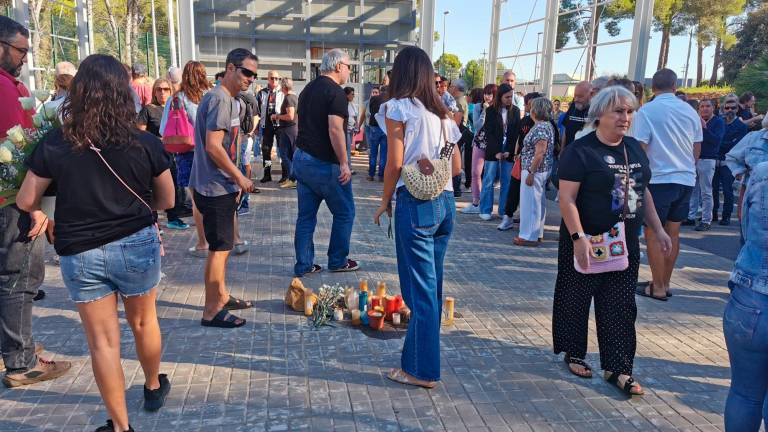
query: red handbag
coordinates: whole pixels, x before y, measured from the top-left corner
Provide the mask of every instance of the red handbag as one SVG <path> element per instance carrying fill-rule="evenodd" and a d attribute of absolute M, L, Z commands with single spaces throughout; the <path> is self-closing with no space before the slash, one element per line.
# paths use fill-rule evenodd
<path fill-rule="evenodd" d="M 512 177 L 513 177 L 519 181 L 521 180 L 522 169 L 521 165 L 521 161 L 520 157 L 516 157 L 512 170 Z"/>
<path fill-rule="evenodd" d="M 174 96 L 171 102 L 169 113 L 165 128 L 162 132 L 163 136 L 162 140 L 166 151 L 170 153 L 187 153 L 194 150 L 194 128 L 189 119 L 183 104 L 180 100 L 178 96 Z"/>

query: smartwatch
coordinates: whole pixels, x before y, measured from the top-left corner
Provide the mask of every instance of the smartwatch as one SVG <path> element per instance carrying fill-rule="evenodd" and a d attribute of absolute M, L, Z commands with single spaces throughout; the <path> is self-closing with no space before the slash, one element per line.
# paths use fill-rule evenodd
<path fill-rule="evenodd" d="M 585 236 L 587 235 L 583 232 L 578 232 L 571 234 L 571 238 L 574 242 L 579 240 L 579 239 L 587 237 Z"/>

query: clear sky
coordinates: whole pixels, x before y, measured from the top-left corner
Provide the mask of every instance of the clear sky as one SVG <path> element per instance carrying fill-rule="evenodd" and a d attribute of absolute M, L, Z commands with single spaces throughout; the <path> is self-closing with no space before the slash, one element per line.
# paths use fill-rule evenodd
<path fill-rule="evenodd" d="M 435 28 L 442 36 L 444 16 L 446 25 L 445 52 L 458 54 L 462 63 L 483 57 L 483 51 L 488 51 L 492 0 L 436 0 Z M 536 52 L 538 33 L 543 31 L 543 22 L 536 22 L 526 29 L 522 27 L 500 33 L 499 57 Z M 630 42 L 598 47 L 595 61 L 597 74 L 626 74 L 628 70 Z M 502 6 L 501 28 L 544 17 L 546 0 L 509 0 Z M 578 76 L 582 74 L 586 58 L 585 49 L 575 49 L 555 54 L 554 72 Z M 684 74 L 689 37 L 685 35 L 672 37 L 668 65 L 682 79 Z M 500 60 L 509 68 L 513 65 L 519 79 L 531 79 L 535 74 L 537 56 L 532 55 L 515 60 L 510 58 Z M 656 70 L 660 45 L 661 33 L 652 32 L 645 77 L 651 77 Z M 615 41 L 632 38 L 633 20 L 627 20 L 621 23 L 622 32 L 616 37 L 611 37 L 601 26 L 598 42 Z M 704 50 L 704 76 L 708 79 L 711 73 L 714 49 L 710 47 Z M 696 45 L 694 39 L 691 51 L 688 78 L 696 78 Z M 443 41 L 439 40 L 434 47 L 435 59 L 442 54 Z M 572 36 L 566 47 L 577 46 L 576 39 Z M 589 12 L 582 12 L 586 18 Z M 447 9 L 450 13 L 443 15 Z"/>

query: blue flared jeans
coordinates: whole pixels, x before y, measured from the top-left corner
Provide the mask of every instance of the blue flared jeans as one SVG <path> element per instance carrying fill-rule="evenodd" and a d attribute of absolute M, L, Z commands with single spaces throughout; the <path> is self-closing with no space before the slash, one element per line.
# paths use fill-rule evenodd
<path fill-rule="evenodd" d="M 397 192 L 394 224 L 398 270 L 402 294 L 405 302 L 411 310 L 411 315 L 401 357 L 401 368 L 407 373 L 421 380 L 436 381 L 440 379 L 440 345 L 439 341 L 442 307 L 443 265 L 449 240 L 453 229 L 455 214 L 455 200 L 452 192 L 445 191 L 434 200 L 426 201 L 417 199 L 410 194 L 405 187 L 400 187 Z"/>

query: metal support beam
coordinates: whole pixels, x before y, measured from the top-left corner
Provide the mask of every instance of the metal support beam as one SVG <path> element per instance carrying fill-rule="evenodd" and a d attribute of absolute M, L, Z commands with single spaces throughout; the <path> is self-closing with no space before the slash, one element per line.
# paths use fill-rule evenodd
<path fill-rule="evenodd" d="M 77 0 L 75 12 L 76 14 L 76 22 L 78 37 L 78 46 L 81 59 L 89 55 L 94 52 L 91 35 L 92 35 L 92 31 L 90 23 L 89 6 L 90 0 Z"/>
<path fill-rule="evenodd" d="M 12 5 L 14 12 L 14 19 L 23 25 L 28 29 L 30 28 L 29 5 L 28 0 L 12 0 Z M 25 83 L 30 90 L 35 90 L 35 83 L 34 74 L 30 73 L 33 69 L 34 57 L 36 53 L 30 51 L 27 56 L 27 63 L 23 66 L 19 80 Z"/>
<path fill-rule="evenodd" d="M 493 0 L 491 23 L 491 27 L 489 49 L 489 60 L 486 66 L 485 77 L 485 84 L 496 83 L 496 73 L 498 56 L 499 32 L 502 0 Z"/>
<path fill-rule="evenodd" d="M 426 52 L 430 59 L 435 60 L 433 57 L 434 35 L 435 30 L 434 23 L 436 0 L 421 0 L 420 23 L 420 34 L 419 38 L 420 48 Z M 442 39 L 444 35 L 440 35 Z"/>
<path fill-rule="evenodd" d="M 193 4 L 192 0 L 178 0 L 179 14 L 179 27 L 180 43 L 179 47 L 180 57 L 180 63 L 185 64 L 189 61 L 197 59 L 197 48 L 195 40 L 195 29 Z"/>
<path fill-rule="evenodd" d="M 167 13 L 169 33 L 169 41 L 171 62 L 171 66 L 179 67 L 176 47 L 176 36 L 174 20 L 175 11 L 173 0 L 167 0 Z"/>
<path fill-rule="evenodd" d="M 552 95 L 553 76 L 554 66 L 554 56 L 557 36 L 558 14 L 560 4 L 560 0 L 547 0 L 546 7 L 546 17 L 543 35 L 543 41 L 541 67 L 539 80 L 542 84 L 542 92 L 549 97 Z"/>
<path fill-rule="evenodd" d="M 644 82 L 651 29 L 653 16 L 654 0 L 637 0 L 636 5 L 634 26 L 630 54 L 628 77 L 633 80 Z"/>

